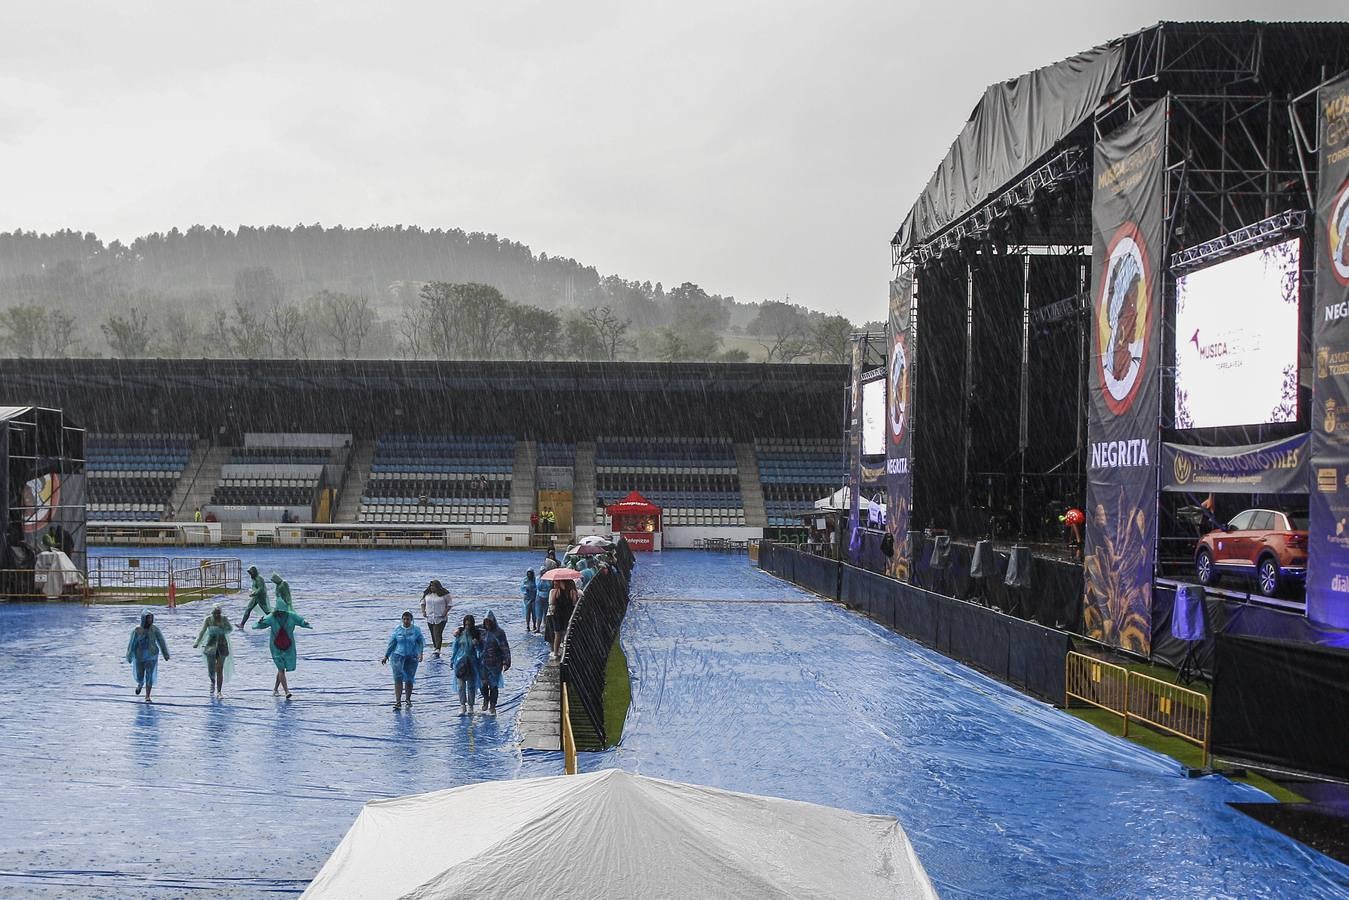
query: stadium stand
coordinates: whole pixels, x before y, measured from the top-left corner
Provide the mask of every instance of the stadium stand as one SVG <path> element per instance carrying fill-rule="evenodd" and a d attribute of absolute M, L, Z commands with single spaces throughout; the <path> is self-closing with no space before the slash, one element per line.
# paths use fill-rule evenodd
<path fill-rule="evenodd" d="M 768 527 L 800 527 L 801 515 L 813 509 L 816 501 L 830 494 L 842 485 L 845 475 L 844 449 L 841 441 L 794 438 L 756 439 L 755 450 L 759 467 Z"/>
<path fill-rule="evenodd" d="M 228 513 L 219 507 L 255 507 L 261 510 L 289 509 L 298 521 L 309 521 L 324 482 L 324 467 L 333 466 L 344 472 L 352 439 L 350 434 L 264 434 L 248 433 L 243 446 L 232 448 L 211 496 L 208 508 L 228 518 Z"/>
<path fill-rule="evenodd" d="M 142 433 L 138 434 L 92 434 L 88 436 L 85 451 L 88 486 L 87 513 L 90 521 L 149 522 L 159 521 L 192 452 L 194 441 L 190 434 Z"/>
<path fill-rule="evenodd" d="M 618 499 L 634 488 L 662 508 L 665 526 L 733 526 L 745 524 L 745 514 L 733 444 L 728 438 L 641 437 L 600 437 L 596 443 L 596 502 L 593 522 L 605 522 L 603 503 Z"/>
<path fill-rule="evenodd" d="M 369 481 L 362 496 L 358 522 L 378 524 L 507 524 L 515 453 L 515 438 L 504 436 L 385 435 L 377 440 Z"/>
<path fill-rule="evenodd" d="M 576 460 L 576 445 L 572 443 L 561 443 L 539 442 L 538 447 L 537 465 L 545 467 L 562 467 L 569 468 L 574 467 Z"/>

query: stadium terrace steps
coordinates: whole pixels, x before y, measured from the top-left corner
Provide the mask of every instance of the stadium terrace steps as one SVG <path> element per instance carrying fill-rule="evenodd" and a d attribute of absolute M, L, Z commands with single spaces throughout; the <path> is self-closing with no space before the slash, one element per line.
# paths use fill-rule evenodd
<path fill-rule="evenodd" d="M 198 468 L 184 471 L 182 480 L 188 483 L 181 505 L 175 507 L 176 518 L 181 521 L 192 521 L 196 508 L 203 508 L 208 504 L 215 489 L 219 483 L 223 466 L 228 463 L 232 451 L 232 447 L 220 445 L 209 447 L 204 454 Z"/>
<path fill-rule="evenodd" d="M 594 515 L 596 491 L 596 444 L 592 442 L 577 442 L 573 486 L 573 520 L 575 525 L 591 525 L 600 524 L 602 520 Z"/>
<path fill-rule="evenodd" d="M 210 441 L 203 439 L 195 439 L 191 455 L 168 501 L 167 506 L 172 512 L 172 518 L 181 519 L 185 508 L 190 512 L 191 507 L 185 507 L 188 493 L 192 485 L 192 477 L 200 468 L 205 461 L 210 450 Z"/>
<path fill-rule="evenodd" d="M 736 461 L 740 479 L 741 494 L 745 518 L 745 525 L 753 527 L 764 527 L 767 523 L 767 519 L 757 457 L 753 445 L 744 443 L 736 443 L 735 448 Z"/>
<path fill-rule="evenodd" d="M 516 445 L 508 521 L 509 525 L 529 525 L 536 503 L 535 491 L 536 479 L 537 446 L 534 441 L 519 440 Z"/>
<path fill-rule="evenodd" d="M 360 511 L 361 499 L 369 479 L 375 452 L 375 440 L 367 438 L 355 440 L 351 461 L 350 469 L 342 495 L 339 499 L 333 522 L 345 524 L 356 522 Z"/>

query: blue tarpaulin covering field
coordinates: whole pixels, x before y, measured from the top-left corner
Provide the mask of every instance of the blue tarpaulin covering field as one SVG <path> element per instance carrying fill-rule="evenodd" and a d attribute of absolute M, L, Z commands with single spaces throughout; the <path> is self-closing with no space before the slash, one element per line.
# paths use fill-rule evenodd
<path fill-rule="evenodd" d="M 209 700 L 204 663 L 189 649 L 208 603 L 157 611 L 174 659 L 162 664 L 153 707 L 140 703 L 122 654 L 140 608 L 0 604 L 0 892 L 2 896 L 213 893 L 244 896 L 301 890 L 368 800 L 491 779 L 559 773 L 558 754 L 520 753 L 513 745 L 515 711 L 546 648 L 523 633 L 516 584 L 535 556 L 515 553 L 355 551 L 262 551 L 245 556 L 266 574 L 276 567 L 291 580 L 298 610 L 316 626 L 297 635 L 300 660 L 290 704 L 271 697 L 272 670 L 261 631 L 235 637 L 237 671 L 221 703 Z M 742 556 L 669 551 L 639 558 L 635 604 L 622 633 L 634 677 L 633 703 L 620 749 L 583 758 L 583 767 L 620 766 L 647 774 L 897 815 L 944 896 L 1349 896 L 1349 870 L 1225 807 L 1264 795 L 1220 778 L 1185 779 L 1174 763 L 1107 735 L 750 567 Z M 415 713 L 394 713 L 388 671 L 378 665 L 389 630 L 431 577 L 441 577 L 456 595 L 456 613 L 495 610 L 510 635 L 515 658 L 497 719 L 459 720 L 446 660 L 422 664 Z M 225 605 L 237 621 L 246 599 L 238 594 Z"/>

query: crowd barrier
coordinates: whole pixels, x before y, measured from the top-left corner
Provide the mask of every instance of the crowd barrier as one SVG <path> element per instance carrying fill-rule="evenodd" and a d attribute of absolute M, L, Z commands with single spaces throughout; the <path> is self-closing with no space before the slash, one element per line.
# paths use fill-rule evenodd
<path fill-rule="evenodd" d="M 957 660 L 967 663 L 1043 699 L 1058 703 L 1064 697 L 1064 659 L 1071 646 L 1069 635 L 971 602 L 959 600 L 836 561 L 765 543 L 760 548 L 760 566 L 766 571 L 830 599 L 838 600 L 888 627 Z"/>
<path fill-rule="evenodd" d="M 601 749 L 607 745 L 603 699 L 608 657 L 626 612 L 630 597 L 627 579 L 617 572 L 609 571 L 594 577 L 573 611 L 563 644 L 559 666 L 562 685 L 569 699 L 566 721 L 563 725 L 563 735 L 575 734 L 574 740 L 588 749 Z"/>
<path fill-rule="evenodd" d="M 1052 627 L 1075 632 L 1080 632 L 1084 584 L 1081 564 L 1068 562 L 1032 555 L 1030 565 L 1030 589 L 1012 588 L 1005 583 L 1010 554 L 1005 550 L 995 550 L 990 561 L 990 571 L 987 577 L 977 578 L 970 576 L 974 547 L 965 543 L 952 542 L 945 566 L 932 567 L 932 541 L 916 538 L 912 581 L 916 585 L 943 595 L 964 599 L 979 599 L 1000 610 Z"/>
<path fill-rule="evenodd" d="M 1079 700 L 1119 715 L 1123 720 L 1123 734 L 1128 737 L 1130 721 L 1137 721 L 1195 744 L 1203 750 L 1203 766 L 1207 768 L 1210 754 L 1211 718 L 1209 698 L 1203 694 L 1078 652 L 1069 652 L 1065 662 L 1064 707 L 1070 706 L 1072 700 Z"/>
<path fill-rule="evenodd" d="M 1303 643 L 1219 634 L 1216 641 L 1216 667 L 1213 692 L 1213 753 L 1225 759 L 1343 780 L 1349 779 L 1349 688 L 1349 650 Z"/>

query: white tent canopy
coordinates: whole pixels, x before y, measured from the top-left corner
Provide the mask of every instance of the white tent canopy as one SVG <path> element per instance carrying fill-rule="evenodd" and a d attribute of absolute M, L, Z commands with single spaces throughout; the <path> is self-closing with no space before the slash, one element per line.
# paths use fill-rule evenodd
<path fill-rule="evenodd" d="M 814 508 L 818 510 L 848 511 L 850 509 L 851 493 L 850 487 L 845 486 L 826 497 L 817 500 L 814 504 Z M 859 500 L 859 507 L 862 514 L 869 514 L 874 507 L 883 512 L 883 508 L 864 497 Z"/>
<path fill-rule="evenodd" d="M 304 894 L 308 898 L 657 897 L 933 898 L 937 897 L 901 826 L 893 817 L 858 814 L 824 806 L 724 791 L 609 770 L 582 775 L 493 782 L 366 804 L 356 821 Z"/>

